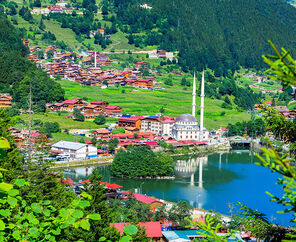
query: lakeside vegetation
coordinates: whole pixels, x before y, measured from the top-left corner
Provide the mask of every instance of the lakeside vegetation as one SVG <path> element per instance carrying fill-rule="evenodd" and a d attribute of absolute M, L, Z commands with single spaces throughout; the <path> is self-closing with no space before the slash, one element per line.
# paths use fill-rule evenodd
<path fill-rule="evenodd" d="M 172 157 L 168 154 L 164 153 L 154 153 L 149 146 L 142 146 L 138 147 L 134 146 L 130 146 L 126 151 L 120 149 L 116 154 L 110 168 L 112 176 L 116 177 L 127 178 L 143 178 L 150 177 L 154 178 L 159 177 L 167 177 L 174 176 L 174 161 Z"/>

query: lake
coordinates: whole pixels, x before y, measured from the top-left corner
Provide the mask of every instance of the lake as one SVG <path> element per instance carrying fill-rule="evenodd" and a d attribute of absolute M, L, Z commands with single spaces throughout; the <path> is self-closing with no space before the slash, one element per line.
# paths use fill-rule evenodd
<path fill-rule="evenodd" d="M 202 157 L 191 157 L 185 156 L 176 158 L 176 163 L 175 167 L 176 179 L 172 180 L 130 179 L 120 179 L 110 177 L 109 167 L 102 167 L 101 169 L 104 181 L 118 184 L 123 186 L 123 190 L 137 189 L 136 191 L 147 195 L 174 202 L 181 200 L 185 200 L 195 207 L 214 211 L 229 215 L 237 213 L 239 207 L 237 204 L 238 201 L 255 210 L 265 213 L 272 222 L 282 225 L 290 225 L 291 216 L 287 214 L 279 214 L 275 211 L 283 210 L 282 206 L 270 201 L 270 197 L 264 192 L 268 191 L 275 195 L 281 195 L 282 191 L 279 185 L 275 185 L 278 175 L 272 172 L 268 169 L 254 164 L 258 159 L 253 153 L 248 150 L 233 150 L 226 153 L 221 152 Z M 94 167 L 77 167 L 63 170 L 66 178 L 71 178 L 76 182 L 87 179 Z"/>

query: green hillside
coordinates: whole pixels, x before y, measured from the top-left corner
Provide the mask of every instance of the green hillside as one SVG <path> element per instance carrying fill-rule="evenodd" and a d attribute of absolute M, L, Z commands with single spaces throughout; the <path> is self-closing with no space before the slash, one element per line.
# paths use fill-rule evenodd
<path fill-rule="evenodd" d="M 282 46 L 295 52 L 296 44 L 292 36 L 296 35 L 296 9 L 289 4 L 281 0 L 232 0 L 178 0 L 174 1 L 156 0 L 145 1 L 152 9 L 141 7 L 143 1 L 135 0 L 106 0 L 104 5 L 110 15 L 115 15 L 119 28 L 129 34 L 136 45 L 145 46 L 154 43 L 167 50 L 179 50 L 179 64 L 185 69 L 201 69 L 207 66 L 215 71 L 217 75 L 227 74 L 227 70 L 236 70 L 239 66 L 260 68 L 264 66 L 262 60 L 261 55 L 270 51 L 267 41 L 271 40 L 278 46 Z M 138 35 L 144 31 L 146 35 Z"/>

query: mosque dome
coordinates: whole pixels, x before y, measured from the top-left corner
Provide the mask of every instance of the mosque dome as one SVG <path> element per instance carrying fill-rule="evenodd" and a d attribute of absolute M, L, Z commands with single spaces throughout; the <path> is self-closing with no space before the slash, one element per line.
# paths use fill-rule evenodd
<path fill-rule="evenodd" d="M 189 114 L 184 114 L 180 115 L 177 117 L 175 122 L 197 122 L 197 119 L 193 116 Z"/>

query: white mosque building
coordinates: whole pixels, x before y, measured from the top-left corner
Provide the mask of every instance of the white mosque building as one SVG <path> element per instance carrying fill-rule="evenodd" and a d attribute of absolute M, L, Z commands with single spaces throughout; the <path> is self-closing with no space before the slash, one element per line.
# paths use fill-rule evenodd
<path fill-rule="evenodd" d="M 204 115 L 204 71 L 202 75 L 201 91 L 201 95 L 200 118 L 200 126 L 195 116 L 196 110 L 195 112 L 196 104 L 196 80 L 195 75 L 194 73 L 193 87 L 193 91 L 192 96 L 193 94 L 192 111 L 192 115 L 188 114 L 183 114 L 177 117 L 173 126 L 172 131 L 172 135 L 175 139 L 180 141 L 185 140 L 204 141 L 208 141 L 209 131 L 204 127 L 203 123 Z"/>

